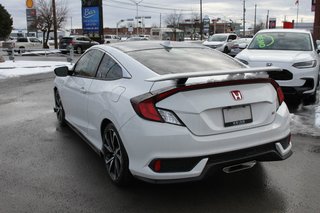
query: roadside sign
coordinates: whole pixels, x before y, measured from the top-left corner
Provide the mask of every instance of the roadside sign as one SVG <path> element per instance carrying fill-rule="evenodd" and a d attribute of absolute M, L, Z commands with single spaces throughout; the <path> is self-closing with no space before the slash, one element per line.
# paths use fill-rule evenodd
<path fill-rule="evenodd" d="M 26 7 L 30 9 L 34 7 L 34 5 L 33 0 L 27 0 L 26 3 Z"/>

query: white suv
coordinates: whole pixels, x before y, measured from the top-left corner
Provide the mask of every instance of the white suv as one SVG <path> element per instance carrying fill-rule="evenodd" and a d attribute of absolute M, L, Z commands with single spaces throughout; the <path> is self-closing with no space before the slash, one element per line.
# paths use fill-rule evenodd
<path fill-rule="evenodd" d="M 237 59 L 251 67 L 275 66 L 283 69 L 283 71 L 277 73 L 273 72 L 269 72 L 269 76 L 277 81 L 282 88 L 287 100 L 298 104 L 302 101 L 306 104 L 311 104 L 316 102 L 316 90 L 319 85 L 319 67 L 320 59 L 315 49 L 311 33 L 305 30 L 283 29 L 275 29 L 271 30 L 263 30 L 258 32 L 248 47 L 236 56 Z"/>
<path fill-rule="evenodd" d="M 225 53 L 229 53 L 233 44 L 233 41 L 237 39 L 237 35 L 232 33 L 226 33 L 222 34 L 215 34 L 209 37 L 208 40 L 203 43 L 203 45 L 220 51 Z"/>

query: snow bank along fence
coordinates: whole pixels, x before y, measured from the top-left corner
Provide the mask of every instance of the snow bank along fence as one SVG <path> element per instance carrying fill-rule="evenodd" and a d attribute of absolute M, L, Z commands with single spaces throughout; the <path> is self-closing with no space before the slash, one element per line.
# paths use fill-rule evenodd
<path fill-rule="evenodd" d="M 36 48 L 14 48 L 10 46 L 7 46 L 3 45 L 2 49 L 0 46 L 0 52 L 2 51 L 8 55 L 10 60 L 14 60 L 15 58 L 15 56 L 41 56 L 50 57 L 54 56 L 65 57 L 68 63 L 69 62 L 74 62 L 74 57 L 76 53 L 75 53 L 73 48 L 71 47 L 67 49 L 46 49 L 40 48 L 42 49 Z"/>

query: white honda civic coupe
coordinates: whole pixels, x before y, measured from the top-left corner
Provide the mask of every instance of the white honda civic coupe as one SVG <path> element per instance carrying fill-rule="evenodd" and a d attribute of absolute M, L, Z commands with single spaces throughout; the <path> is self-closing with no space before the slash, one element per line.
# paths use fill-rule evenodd
<path fill-rule="evenodd" d="M 292 154 L 289 123 L 289 114 L 281 88 L 274 80 L 268 78 L 267 71 L 280 71 L 275 67 L 250 68 L 236 60 L 210 48 L 182 42 L 156 41 L 138 41 L 94 46 L 83 54 L 70 71 L 67 67 L 55 68 L 56 78 L 54 82 L 55 111 L 60 124 L 67 124 L 71 127 L 100 154 L 104 161 L 108 174 L 113 182 L 119 185 L 127 184 L 134 177 L 150 182 L 172 182 L 196 180 L 203 178 L 214 168 L 229 173 L 253 167 L 256 162 L 284 160 Z"/>

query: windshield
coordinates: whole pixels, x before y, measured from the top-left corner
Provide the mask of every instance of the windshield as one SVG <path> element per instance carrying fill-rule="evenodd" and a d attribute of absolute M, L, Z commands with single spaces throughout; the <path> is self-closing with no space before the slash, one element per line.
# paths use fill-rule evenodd
<path fill-rule="evenodd" d="M 216 35 L 218 34 L 211 36 L 208 38 L 208 41 L 220 41 L 218 42 L 226 41 L 227 40 L 227 36 L 225 35 Z"/>
<path fill-rule="evenodd" d="M 126 53 L 147 67 L 160 75 L 165 74 L 174 73 L 197 72 L 203 71 L 237 69 L 245 67 L 235 60 L 231 58 L 227 57 L 220 53 L 210 49 L 194 48 L 173 48 L 169 50 L 164 49 L 159 49 L 143 50 L 130 52 Z"/>
<path fill-rule="evenodd" d="M 311 39 L 308 33 L 283 32 L 267 32 L 265 33 L 260 33 L 256 35 L 254 39 L 249 46 L 248 49 L 253 49 L 274 50 L 281 50 L 302 51 L 312 51 L 312 46 Z"/>

